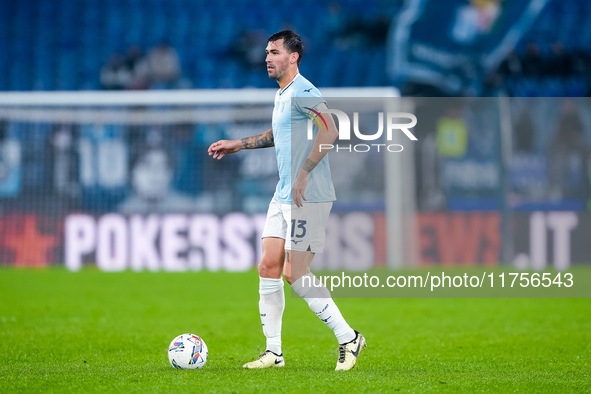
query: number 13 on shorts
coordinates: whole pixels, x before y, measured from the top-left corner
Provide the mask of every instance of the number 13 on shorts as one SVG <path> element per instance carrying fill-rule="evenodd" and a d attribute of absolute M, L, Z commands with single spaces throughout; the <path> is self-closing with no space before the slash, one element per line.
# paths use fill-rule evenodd
<path fill-rule="evenodd" d="M 305 227 L 307 222 L 306 220 L 302 220 L 292 219 L 291 222 L 291 238 L 304 238 L 306 234 L 306 227 Z"/>
<path fill-rule="evenodd" d="M 288 233 L 290 240 L 289 244 L 291 249 L 297 251 L 310 251 L 314 253 L 322 253 L 324 248 L 325 234 L 325 230 L 333 202 L 326 202 L 324 203 L 308 203 L 301 207 L 291 209 L 290 216 Z"/>

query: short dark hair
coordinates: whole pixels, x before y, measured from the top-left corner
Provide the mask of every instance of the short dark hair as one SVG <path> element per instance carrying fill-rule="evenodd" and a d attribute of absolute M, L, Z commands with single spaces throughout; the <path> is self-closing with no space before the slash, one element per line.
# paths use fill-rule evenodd
<path fill-rule="evenodd" d="M 298 34 L 293 31 L 289 30 L 285 30 L 274 34 L 268 38 L 267 43 L 274 42 L 278 40 L 283 39 L 284 40 L 283 45 L 289 53 L 297 52 L 298 54 L 297 65 L 299 66 L 301 62 L 303 55 L 304 45 L 301 38 Z"/>

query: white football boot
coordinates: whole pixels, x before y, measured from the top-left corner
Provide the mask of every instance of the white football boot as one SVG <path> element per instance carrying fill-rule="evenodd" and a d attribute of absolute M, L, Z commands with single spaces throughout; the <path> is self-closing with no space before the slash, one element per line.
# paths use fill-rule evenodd
<path fill-rule="evenodd" d="M 283 355 L 278 355 L 268 350 L 267 350 L 261 354 L 258 359 L 243 365 L 243 368 L 251 369 L 255 369 L 277 367 L 281 367 L 285 366 Z"/>
<path fill-rule="evenodd" d="M 337 362 L 336 371 L 346 371 L 352 369 L 357 363 L 357 359 L 361 351 L 367 346 L 365 338 L 359 332 L 355 331 L 356 337 L 353 341 L 343 344 L 339 346 L 339 358 Z"/>

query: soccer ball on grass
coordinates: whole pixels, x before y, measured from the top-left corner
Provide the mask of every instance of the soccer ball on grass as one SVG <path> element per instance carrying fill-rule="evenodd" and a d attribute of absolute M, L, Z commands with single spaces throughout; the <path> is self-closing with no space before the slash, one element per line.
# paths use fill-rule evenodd
<path fill-rule="evenodd" d="M 208 349 L 203 339 L 196 335 L 188 333 L 177 336 L 171 343 L 168 349 L 168 358 L 170 363 L 174 368 L 185 369 L 200 369 L 205 365 L 208 359 Z"/>

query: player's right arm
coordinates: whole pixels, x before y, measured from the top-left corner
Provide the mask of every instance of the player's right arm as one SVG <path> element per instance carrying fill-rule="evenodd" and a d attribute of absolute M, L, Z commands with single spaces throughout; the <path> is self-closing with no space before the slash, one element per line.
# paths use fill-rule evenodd
<path fill-rule="evenodd" d="M 272 129 L 270 129 L 265 132 L 258 135 L 244 138 L 240 140 L 221 140 L 214 143 L 209 147 L 208 152 L 210 156 L 213 155 L 213 158 L 220 159 L 224 157 L 225 155 L 235 153 L 243 149 L 253 149 L 270 147 L 274 147 L 274 141 Z"/>

